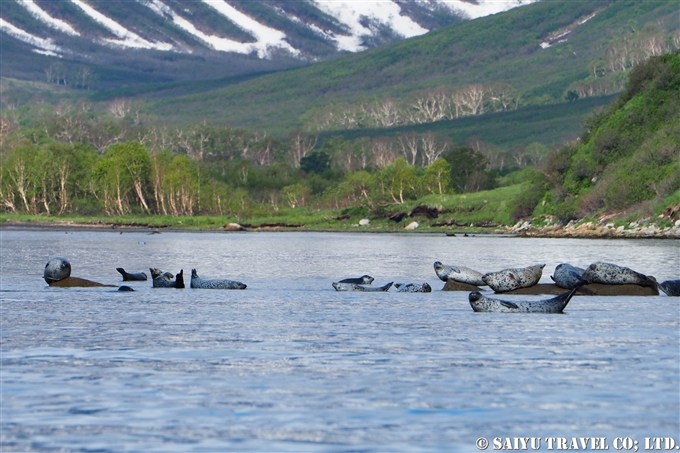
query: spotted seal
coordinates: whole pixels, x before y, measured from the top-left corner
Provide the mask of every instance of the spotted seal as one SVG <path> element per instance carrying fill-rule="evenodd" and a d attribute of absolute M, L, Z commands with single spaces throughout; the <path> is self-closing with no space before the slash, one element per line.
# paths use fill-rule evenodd
<path fill-rule="evenodd" d="M 247 288 L 247 285 L 240 282 L 224 279 L 204 279 L 200 278 L 197 274 L 196 269 L 192 269 L 190 285 L 191 288 L 200 289 L 237 289 L 242 290 Z"/>
<path fill-rule="evenodd" d="M 66 258 L 57 257 L 49 260 L 45 266 L 44 271 L 44 277 L 45 281 L 49 284 L 54 283 L 67 278 L 70 277 L 71 271 L 71 264 Z"/>
<path fill-rule="evenodd" d="M 185 288 L 183 277 L 183 268 L 179 273 L 174 276 L 169 272 L 164 272 L 156 268 L 149 268 L 152 278 L 152 288 Z"/>
<path fill-rule="evenodd" d="M 332 285 L 336 291 L 347 291 L 370 292 L 375 292 L 388 291 L 393 284 L 393 281 L 381 287 L 367 287 L 360 285 L 352 283 L 347 283 L 333 282 Z"/>
<path fill-rule="evenodd" d="M 117 271 L 122 275 L 123 281 L 146 281 L 148 278 L 146 274 L 147 273 L 142 272 L 138 273 L 130 273 L 126 272 L 123 268 L 116 268 Z"/>
<path fill-rule="evenodd" d="M 434 261 L 434 269 L 439 279 L 445 282 L 451 280 L 462 283 L 465 283 L 477 286 L 486 286 L 486 283 L 482 280 L 483 274 L 469 268 L 461 266 L 447 265 L 442 264 L 440 261 Z"/>
<path fill-rule="evenodd" d="M 513 268 L 485 274 L 482 277 L 483 281 L 497 293 L 505 292 L 521 288 L 530 287 L 538 283 L 542 275 L 542 271 L 546 264 L 535 265 L 524 268 Z"/>
<path fill-rule="evenodd" d="M 680 296 L 680 280 L 667 280 L 657 285 L 666 295 L 674 297 Z"/>
<path fill-rule="evenodd" d="M 487 298 L 477 291 L 469 293 L 469 302 L 474 312 L 518 313 L 562 313 L 565 308 L 578 288 L 574 288 L 568 292 L 553 298 L 534 301 L 506 301 L 498 299 Z"/>
<path fill-rule="evenodd" d="M 363 276 L 356 278 L 347 278 L 339 281 L 338 283 L 350 283 L 362 285 L 370 285 L 374 281 L 373 277 L 367 275 L 363 275 Z"/>
<path fill-rule="evenodd" d="M 559 288 L 572 289 L 588 283 L 588 281 L 583 278 L 584 269 L 573 266 L 567 263 L 561 263 L 556 266 L 554 273 L 551 278 Z"/>
<path fill-rule="evenodd" d="M 610 263 L 602 262 L 596 262 L 589 265 L 583 274 L 583 278 L 589 283 L 612 284 L 616 285 L 631 284 L 645 286 L 656 287 L 657 283 L 654 278 L 637 272 L 629 268 Z"/>
<path fill-rule="evenodd" d="M 410 283 L 406 284 L 400 283 L 395 283 L 394 285 L 398 292 L 411 293 L 428 293 L 432 291 L 431 287 L 428 283 L 418 284 Z"/>

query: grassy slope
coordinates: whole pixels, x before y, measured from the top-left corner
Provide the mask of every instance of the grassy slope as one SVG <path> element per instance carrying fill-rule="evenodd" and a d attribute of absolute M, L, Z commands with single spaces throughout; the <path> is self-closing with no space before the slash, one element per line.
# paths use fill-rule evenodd
<path fill-rule="evenodd" d="M 544 50 L 538 45 L 541 39 L 604 6 L 610 2 L 577 2 L 545 1 L 512 10 L 508 12 L 442 28 L 420 37 L 296 70 L 285 71 L 202 93 L 173 97 L 173 90 L 164 93 L 165 99 L 153 101 L 150 110 L 172 124 L 186 122 L 188 118 L 207 118 L 215 122 L 225 122 L 235 126 L 265 127 L 273 130 L 293 127 L 299 124 L 299 117 L 311 108 L 333 102 L 346 101 L 370 95 L 389 94 L 398 98 L 414 90 L 442 85 L 460 86 L 472 83 L 506 82 L 523 92 L 527 101 L 545 94 L 558 100 L 570 83 L 588 76 L 588 63 L 603 53 L 611 31 L 623 29 L 629 20 L 635 20 L 641 25 L 651 20 L 673 17 L 676 9 L 672 2 L 638 2 L 619 0 L 574 31 L 567 42 Z"/>

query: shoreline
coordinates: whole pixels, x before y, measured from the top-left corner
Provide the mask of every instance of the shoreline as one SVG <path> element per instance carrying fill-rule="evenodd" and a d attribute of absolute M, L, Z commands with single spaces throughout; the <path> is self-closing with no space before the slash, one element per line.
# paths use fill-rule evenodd
<path fill-rule="evenodd" d="M 500 228 L 496 227 L 485 229 L 481 228 L 437 231 L 430 228 L 418 231 L 414 230 L 408 231 L 408 234 L 420 234 L 443 235 L 451 237 L 494 236 L 538 238 L 610 239 L 680 239 L 680 227 L 659 228 L 654 226 L 646 226 L 633 229 L 615 228 L 608 226 L 595 226 L 591 224 L 585 224 L 577 227 L 569 227 L 553 226 L 536 228 L 529 226 Z M 0 224 L 0 231 L 7 230 L 22 230 L 26 231 L 35 230 L 49 231 L 60 230 L 97 231 L 140 232 L 152 234 L 158 234 L 162 232 L 183 233 L 222 233 L 291 232 L 360 233 L 386 234 L 405 233 L 405 230 L 370 230 L 358 228 L 352 230 L 340 229 L 324 229 L 306 228 L 297 225 L 292 227 L 280 226 L 275 227 L 247 228 L 236 230 L 229 229 L 224 227 L 211 229 L 197 228 L 168 228 L 164 226 L 154 226 L 146 224 L 107 222 L 88 223 L 68 221 L 47 221 L 43 222 L 10 220 Z"/>

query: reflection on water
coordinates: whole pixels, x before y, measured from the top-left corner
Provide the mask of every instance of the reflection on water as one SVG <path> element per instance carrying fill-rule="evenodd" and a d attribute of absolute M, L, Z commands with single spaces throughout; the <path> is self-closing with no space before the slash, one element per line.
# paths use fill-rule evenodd
<path fill-rule="evenodd" d="M 465 293 L 442 292 L 431 263 L 437 260 L 484 271 L 546 263 L 542 280 L 545 284 L 557 263 L 566 262 L 583 267 L 600 260 L 623 264 L 661 280 L 679 278 L 680 259 L 677 240 L 592 240 L 309 233 L 206 233 L 30 232 L 5 230 L 1 232 L 2 364 L 1 446 L 6 451 L 168 452 L 173 451 L 409 451 L 474 451 L 477 437 L 606 437 L 611 445 L 616 436 L 633 437 L 643 445 L 644 437 L 679 437 L 679 388 L 678 297 L 574 297 L 563 315 L 473 314 Z M 151 289 L 151 282 L 125 282 L 137 291 L 123 294 L 113 288 L 49 289 L 42 279 L 43 264 L 56 255 L 71 260 L 73 275 L 115 285 L 122 284 L 116 266 L 134 273 L 156 267 L 175 273 L 184 268 L 187 287 L 192 267 L 204 278 L 231 278 L 248 284 L 247 291 Z M 364 274 L 375 276 L 374 286 L 394 282 L 429 283 L 435 290 L 430 294 L 376 293 L 337 293 L 330 282 Z"/>

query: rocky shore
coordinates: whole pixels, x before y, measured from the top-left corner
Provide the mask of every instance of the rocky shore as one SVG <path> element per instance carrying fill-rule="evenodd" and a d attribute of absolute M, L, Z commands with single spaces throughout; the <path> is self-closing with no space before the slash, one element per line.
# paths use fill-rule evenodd
<path fill-rule="evenodd" d="M 614 223 L 603 220 L 599 222 L 587 222 L 579 223 L 573 221 L 564 226 L 558 223 L 535 227 L 529 221 L 519 222 L 512 227 L 507 229 L 507 233 L 530 237 L 554 237 L 577 238 L 657 238 L 680 239 L 680 220 L 675 221 L 674 225 L 667 227 L 661 227 L 653 224 L 640 222 L 631 222 L 625 225 L 616 226 Z"/>

